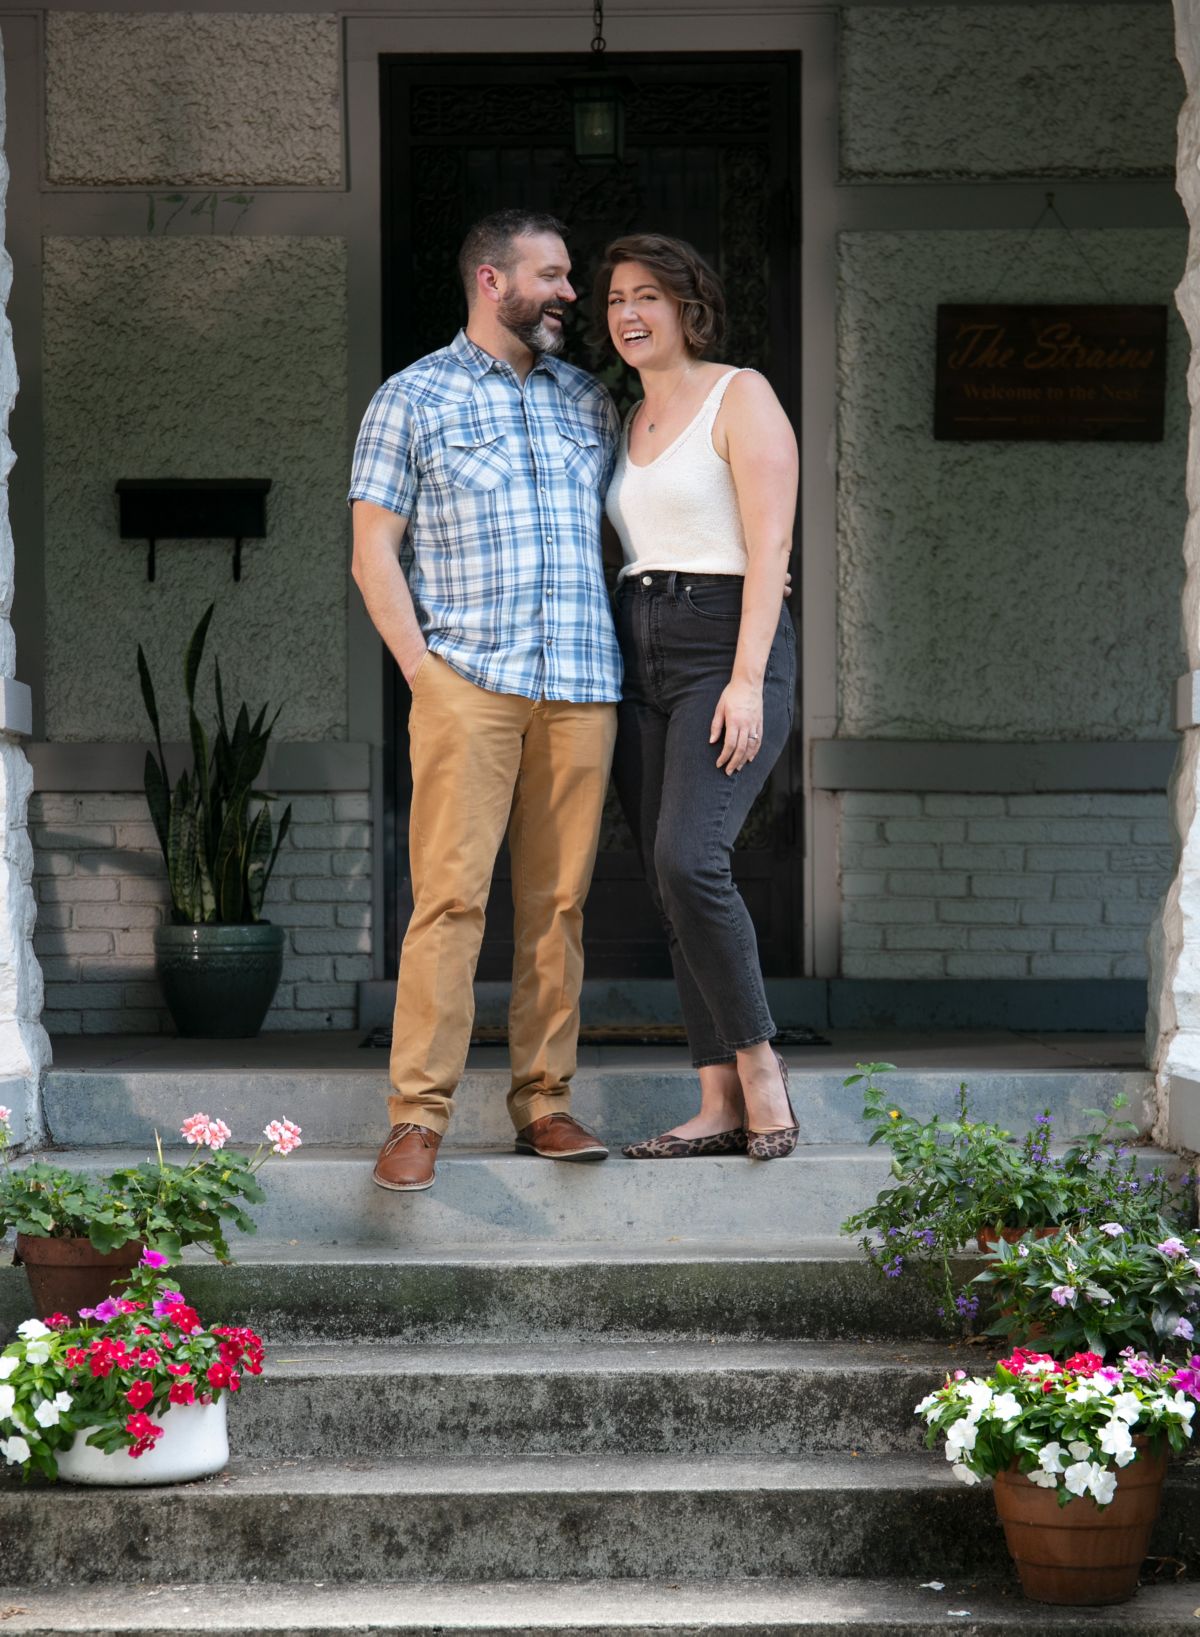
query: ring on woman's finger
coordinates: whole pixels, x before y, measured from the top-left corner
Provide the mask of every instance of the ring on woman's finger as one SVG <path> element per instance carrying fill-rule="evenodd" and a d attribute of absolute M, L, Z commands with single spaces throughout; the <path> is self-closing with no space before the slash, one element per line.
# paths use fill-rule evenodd
<path fill-rule="evenodd" d="M 760 735 L 758 732 L 750 731 L 748 737 L 751 742 L 756 742 L 760 739 Z"/>

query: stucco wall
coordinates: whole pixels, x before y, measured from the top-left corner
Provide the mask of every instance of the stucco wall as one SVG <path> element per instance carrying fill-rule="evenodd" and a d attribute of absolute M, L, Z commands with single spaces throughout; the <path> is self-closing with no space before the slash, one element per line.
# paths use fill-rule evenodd
<path fill-rule="evenodd" d="M 849 6 L 843 10 L 841 97 L 841 169 L 849 180 L 1026 176 L 1170 176 L 1174 167 L 1175 123 L 1184 87 L 1174 55 L 1170 5 L 1048 4 L 1031 5 Z"/>
<path fill-rule="evenodd" d="M 58 740 L 139 740 L 147 731 L 134 669 L 137 643 L 144 644 L 157 683 L 165 738 L 187 737 L 181 678 L 185 641 L 208 602 L 217 602 L 208 655 L 220 655 L 227 699 L 282 705 L 277 732 L 281 738 L 316 739 L 346 737 L 346 255 L 344 241 L 330 237 L 49 238 L 45 253 L 46 736 Z M 147 582 L 145 547 L 118 539 L 114 484 L 119 477 L 270 477 L 267 539 L 245 543 L 241 583 L 232 580 L 230 543 L 160 543 L 156 582 Z"/>
<path fill-rule="evenodd" d="M 244 14 L 85 12 L 49 9 L 46 18 L 46 166 L 50 182 L 69 185 L 336 186 L 341 182 L 340 29 L 334 15 L 254 15 Z"/>
<path fill-rule="evenodd" d="M 1051 228 L 1032 235 L 992 232 L 850 233 L 840 240 L 838 533 L 840 732 L 845 736 L 944 739 L 1128 739 L 1168 737 L 1171 688 L 1180 671 L 1179 608 L 1187 435 L 1186 339 L 1171 300 L 1186 254 L 1186 234 L 1174 230 L 1065 233 Z M 1105 299 L 1081 254 L 1100 272 L 1112 300 L 1170 304 L 1166 435 L 1162 444 L 936 444 L 932 435 L 936 305 L 940 302 Z"/>

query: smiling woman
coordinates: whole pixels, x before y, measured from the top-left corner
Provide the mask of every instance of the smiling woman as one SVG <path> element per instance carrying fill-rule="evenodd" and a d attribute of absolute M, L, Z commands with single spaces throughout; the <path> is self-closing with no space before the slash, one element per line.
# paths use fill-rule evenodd
<path fill-rule="evenodd" d="M 767 381 L 755 372 L 705 360 L 723 339 L 724 297 L 717 275 L 687 242 L 654 233 L 617 239 L 605 252 L 595 283 L 594 323 L 610 348 L 638 373 L 645 396 L 627 415 L 606 506 L 625 553 L 617 601 L 617 629 L 625 666 L 614 776 L 652 894 L 666 926 L 688 1039 L 701 1084 L 701 1112 L 668 1132 L 624 1149 L 631 1158 L 684 1158 L 739 1151 L 763 1160 L 790 1155 L 800 1135 L 787 1093 L 787 1067 L 769 1044 L 776 1031 L 766 1001 L 753 924 L 732 878 L 732 844 L 790 735 L 795 674 L 794 633 L 783 600 L 797 485 L 797 451 L 793 430 Z"/>

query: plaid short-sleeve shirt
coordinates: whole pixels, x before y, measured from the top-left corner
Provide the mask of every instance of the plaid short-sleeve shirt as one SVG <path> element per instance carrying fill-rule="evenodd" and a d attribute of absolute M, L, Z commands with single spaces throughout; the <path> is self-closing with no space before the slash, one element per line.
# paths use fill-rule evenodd
<path fill-rule="evenodd" d="M 428 646 L 462 675 L 489 691 L 571 702 L 609 702 L 620 697 L 621 665 L 601 563 L 600 532 L 601 503 L 615 457 L 618 422 L 608 391 L 584 372 L 556 358 L 540 357 L 523 383 L 509 365 L 480 349 L 462 331 L 449 346 L 420 360 L 383 383 L 367 410 L 357 441 L 349 498 L 371 501 L 409 519 L 400 558 Z"/>

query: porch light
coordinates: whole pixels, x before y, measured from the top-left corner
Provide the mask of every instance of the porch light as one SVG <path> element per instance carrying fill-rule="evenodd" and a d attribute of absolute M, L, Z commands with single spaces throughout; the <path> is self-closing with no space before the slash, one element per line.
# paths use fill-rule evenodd
<path fill-rule="evenodd" d="M 574 150 L 576 159 L 586 164 L 612 164 L 624 157 L 624 108 L 620 82 L 605 71 L 603 59 L 606 43 L 603 32 L 603 0 L 595 0 L 593 11 L 594 35 L 590 45 L 596 65 L 586 76 L 571 82 L 574 123 Z"/>
<path fill-rule="evenodd" d="M 120 539 L 144 541 L 147 547 L 146 578 L 154 582 L 157 571 L 157 545 L 160 540 L 233 540 L 232 564 L 233 580 L 241 581 L 242 540 L 266 537 L 266 496 L 271 486 L 271 479 L 125 479 L 117 480 Z"/>

